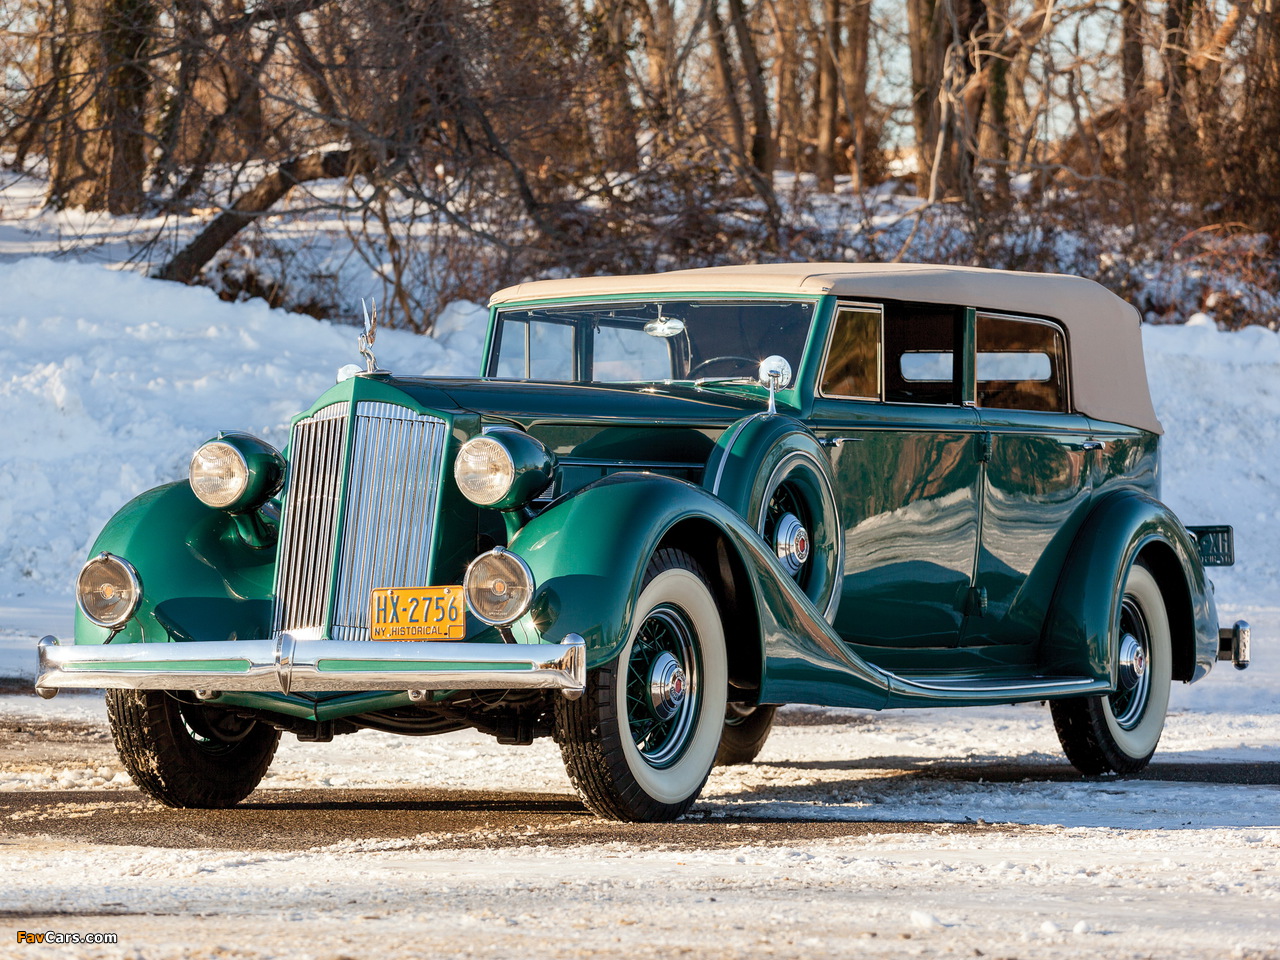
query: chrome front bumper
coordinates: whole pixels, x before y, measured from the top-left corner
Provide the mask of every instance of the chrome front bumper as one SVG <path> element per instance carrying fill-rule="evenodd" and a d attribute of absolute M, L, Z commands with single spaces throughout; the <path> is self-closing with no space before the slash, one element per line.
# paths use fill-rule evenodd
<path fill-rule="evenodd" d="M 585 686 L 586 656 L 583 638 L 571 633 L 560 644 L 500 644 L 421 641 L 345 641 L 298 639 L 285 632 L 274 640 L 114 644 L 110 645 L 63 645 L 53 636 L 46 636 L 38 644 L 39 668 L 35 691 L 47 699 L 63 688 L 100 688 L 270 692 L 319 691 L 501 689 L 557 689 L 570 699 L 580 696 Z"/>

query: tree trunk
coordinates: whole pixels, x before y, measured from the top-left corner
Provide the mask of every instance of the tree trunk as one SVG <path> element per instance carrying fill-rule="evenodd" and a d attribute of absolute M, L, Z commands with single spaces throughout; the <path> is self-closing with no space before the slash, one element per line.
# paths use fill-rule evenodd
<path fill-rule="evenodd" d="M 823 17 L 817 54 L 818 66 L 818 82 L 816 112 L 817 126 L 815 168 L 818 189 L 823 192 L 835 192 L 835 155 L 839 114 L 839 82 L 838 69 L 841 45 L 841 0 L 822 0 Z"/>
<path fill-rule="evenodd" d="M 728 0 L 729 11 L 742 59 L 743 69 L 747 83 L 748 98 L 751 106 L 753 129 L 750 154 L 752 164 L 764 177 L 772 177 L 776 163 L 776 154 L 765 84 L 755 41 L 748 22 L 743 0 Z"/>
<path fill-rule="evenodd" d="M 56 207 L 82 207 L 87 210 L 107 210 L 115 215 L 140 211 L 144 200 L 143 183 L 146 170 L 146 118 L 150 79 L 147 63 L 155 16 L 152 0 L 58 0 L 63 4 L 69 54 L 60 62 L 65 71 L 59 81 L 60 120 L 51 160 L 49 203 Z"/>
<path fill-rule="evenodd" d="M 842 49 L 841 68 L 846 109 L 850 123 L 849 164 L 853 190 L 860 191 L 866 187 L 869 156 L 868 126 L 867 121 L 871 109 L 867 99 L 869 48 L 871 32 L 871 0 L 850 0 L 845 12 L 846 34 Z"/>
<path fill-rule="evenodd" d="M 1144 190 L 1147 177 L 1147 153 L 1143 35 L 1144 3 L 1140 0 L 1121 0 L 1122 34 L 1122 91 L 1126 106 L 1123 131 L 1124 141 L 1124 175 L 1135 201 Z"/>
<path fill-rule="evenodd" d="M 718 0 L 712 0 L 708 7 L 708 27 L 716 62 L 720 96 L 725 109 L 731 146 L 735 156 L 741 161 L 745 158 L 745 122 L 737 97 L 733 66 L 718 8 Z"/>
<path fill-rule="evenodd" d="M 1187 95 L 1189 45 L 1191 21 L 1195 0 L 1168 0 L 1165 11 L 1165 93 L 1169 141 L 1168 152 L 1170 183 L 1174 196 L 1178 196 L 1178 185 L 1188 177 L 1195 178 L 1198 152 L 1189 111 L 1190 101 Z"/>

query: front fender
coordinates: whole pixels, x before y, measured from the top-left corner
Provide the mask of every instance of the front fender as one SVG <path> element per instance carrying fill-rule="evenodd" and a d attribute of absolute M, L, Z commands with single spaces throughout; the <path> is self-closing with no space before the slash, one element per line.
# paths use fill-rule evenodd
<path fill-rule="evenodd" d="M 743 592 L 754 604 L 760 628 L 759 636 L 738 641 L 760 643 L 765 666 L 760 702 L 819 702 L 845 706 L 882 707 L 887 700 L 888 683 L 881 672 L 852 654 L 747 523 L 727 505 L 696 485 L 666 476 L 623 472 L 611 475 L 550 506 L 518 531 L 508 546 L 529 564 L 537 587 L 530 614 L 513 626 L 523 642 L 560 642 L 567 633 L 579 633 L 586 642 L 589 668 L 613 660 L 629 634 L 647 562 L 662 542 L 688 520 L 711 525 L 735 552 L 748 582 Z"/>
<path fill-rule="evenodd" d="M 129 502 L 111 518 L 95 541 L 91 555 L 106 551 L 128 560 L 137 569 L 143 592 L 137 612 L 111 641 L 115 643 L 268 638 L 272 611 L 270 597 L 275 565 L 275 547 L 251 547 L 241 538 L 230 515 L 200 503 L 185 480 L 149 490 Z M 111 637 L 110 631 L 93 624 L 77 608 L 75 632 L 76 644 L 101 644 Z"/>
<path fill-rule="evenodd" d="M 1194 681 L 1205 675 L 1214 664 L 1219 640 L 1216 607 L 1195 545 L 1179 520 L 1164 504 L 1139 491 L 1127 490 L 1105 495 L 1092 510 L 1073 544 L 1055 595 L 1042 639 L 1044 656 L 1040 659 L 1049 673 L 1087 676 L 1115 684 L 1117 667 L 1111 641 L 1114 626 L 1119 620 L 1119 599 L 1130 567 L 1140 556 L 1150 565 L 1164 595 L 1173 634 L 1175 679 Z"/>

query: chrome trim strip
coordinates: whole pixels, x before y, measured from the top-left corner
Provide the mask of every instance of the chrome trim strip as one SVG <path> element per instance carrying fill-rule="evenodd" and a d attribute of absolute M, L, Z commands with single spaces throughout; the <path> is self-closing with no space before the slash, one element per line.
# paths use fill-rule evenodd
<path fill-rule="evenodd" d="M 559 466 L 591 467 L 612 468 L 629 470 L 646 468 L 658 469 L 704 470 L 705 462 L 683 461 L 664 461 L 576 458 L 567 456 L 558 458 Z"/>
<path fill-rule="evenodd" d="M 728 439 L 724 442 L 720 459 L 711 489 L 712 495 L 718 495 L 719 488 L 732 446 L 736 441 L 738 436 L 750 421 L 768 416 L 764 411 L 754 413 L 736 422 L 731 429 Z"/>
<path fill-rule="evenodd" d="M 145 643 L 114 645 L 62 645 L 50 635 L 39 641 L 37 689 L 44 697 L 61 688 L 94 688 L 288 692 L 433 689 L 546 689 L 563 691 L 567 697 L 582 693 L 586 683 L 586 653 L 583 639 L 571 633 L 559 644 L 503 644 L 420 641 L 411 642 L 299 640 L 286 633 L 276 640 Z"/>
<path fill-rule="evenodd" d="M 881 671 L 889 682 L 891 693 L 911 693 L 917 691 L 931 691 L 972 698 L 986 698 L 997 702 L 1010 695 L 1020 696 L 1040 691 L 1051 692 L 1055 694 L 1072 693 L 1105 693 L 1113 689 L 1107 681 L 1083 677 L 1061 678 L 1022 678 L 1006 680 L 997 679 L 984 681 L 969 678 L 952 680 L 944 677 L 931 677 L 909 678 L 885 671 Z"/>

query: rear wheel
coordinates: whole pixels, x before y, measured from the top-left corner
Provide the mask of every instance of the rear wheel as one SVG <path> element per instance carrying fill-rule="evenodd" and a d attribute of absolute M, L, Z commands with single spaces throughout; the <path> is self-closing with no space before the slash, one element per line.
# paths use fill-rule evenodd
<path fill-rule="evenodd" d="M 244 718 L 212 705 L 184 702 L 163 691 L 107 690 L 106 701 L 109 724 L 119 757 L 136 785 L 148 795 L 167 806 L 183 808 L 222 808 L 232 806 L 247 797 L 258 785 L 268 769 L 279 740 L 279 732 L 268 725 Z"/>
<path fill-rule="evenodd" d="M 1084 774 L 1134 773 L 1148 765 L 1161 736 L 1167 710 L 1172 674 L 1172 642 L 1167 612 L 1159 586 L 1147 567 L 1135 562 L 1129 571 L 1123 591 L 1115 650 L 1119 660 L 1118 689 L 1111 695 L 1051 702 L 1051 711 L 1060 742 L 1070 762 Z"/>
<path fill-rule="evenodd" d="M 584 696 L 574 701 L 560 700 L 556 706 L 556 736 L 571 780 L 586 804 L 600 816 L 621 821 L 671 821 L 686 812 L 697 799 L 715 760 L 726 708 L 727 661 L 720 610 L 698 564 L 682 550 L 659 550 L 649 565 L 637 604 L 631 633 L 615 660 L 589 672 Z"/>
<path fill-rule="evenodd" d="M 747 764 L 754 761 L 763 747 L 771 731 L 777 708 L 772 705 L 755 705 L 738 702 L 732 702 L 727 705 L 724 724 L 715 764 L 721 766 Z"/>

